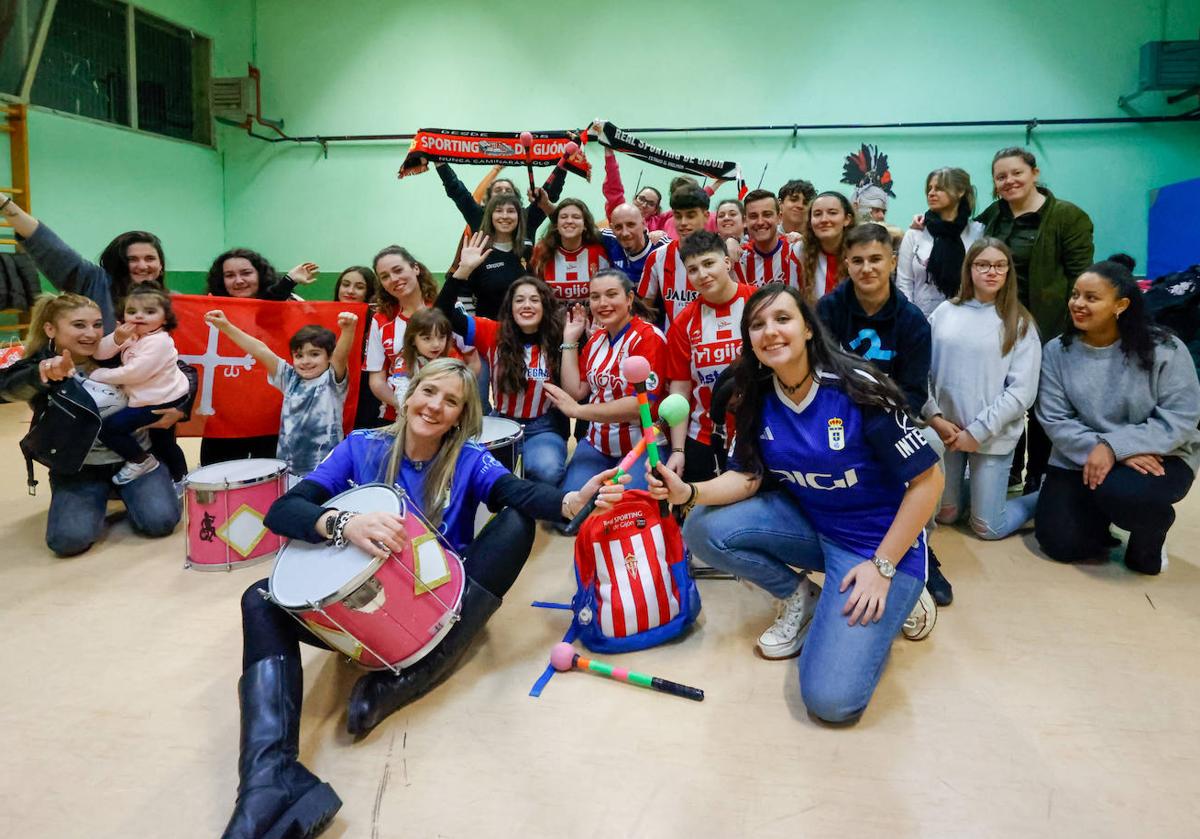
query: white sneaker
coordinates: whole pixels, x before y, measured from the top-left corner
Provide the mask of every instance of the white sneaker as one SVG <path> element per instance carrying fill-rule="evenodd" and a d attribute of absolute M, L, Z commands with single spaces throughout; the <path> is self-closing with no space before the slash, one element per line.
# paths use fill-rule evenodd
<path fill-rule="evenodd" d="M 787 600 L 780 601 L 778 617 L 774 624 L 759 637 L 757 645 L 763 656 L 768 659 L 782 659 L 795 655 L 801 648 L 808 631 L 822 589 L 805 576 L 795 592 Z"/>
<path fill-rule="evenodd" d="M 927 589 L 923 587 L 919 598 L 913 609 L 902 625 L 902 633 L 908 639 L 914 641 L 922 640 L 932 632 L 937 619 L 937 606 Z"/>
<path fill-rule="evenodd" d="M 113 477 L 112 482 L 117 485 L 125 485 L 153 471 L 160 465 L 154 455 L 148 455 L 145 461 L 138 463 L 127 461 Z"/>

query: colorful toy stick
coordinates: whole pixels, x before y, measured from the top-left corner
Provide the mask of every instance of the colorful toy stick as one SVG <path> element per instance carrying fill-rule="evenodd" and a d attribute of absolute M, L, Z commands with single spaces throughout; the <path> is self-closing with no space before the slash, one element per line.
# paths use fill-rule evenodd
<path fill-rule="evenodd" d="M 704 693 L 702 689 L 681 684 L 592 660 L 578 654 L 570 643 L 561 642 L 553 648 L 550 658 L 552 666 L 559 672 L 575 669 L 601 674 L 616 680 L 697 701 L 703 701 Z"/>
<path fill-rule="evenodd" d="M 618 464 L 617 474 L 609 481 L 614 484 L 618 483 L 621 476 L 628 473 L 642 453 L 648 449 L 653 452 L 657 447 L 649 445 L 661 432 L 657 425 L 652 424 L 635 445 Z M 687 399 L 679 394 L 672 394 L 661 402 L 659 412 L 660 418 L 670 426 L 678 425 L 687 418 L 690 408 Z M 597 501 L 598 495 L 589 500 L 564 529 L 565 535 L 575 535 L 586 518 L 594 511 Z"/>
<path fill-rule="evenodd" d="M 651 368 L 647 359 L 640 356 L 629 356 L 620 363 L 621 373 L 628 383 L 634 387 L 637 398 L 640 418 L 644 432 L 648 432 L 653 425 L 645 383 L 651 374 Z M 650 449 L 648 459 L 651 469 L 656 468 L 659 462 L 657 446 Z"/>

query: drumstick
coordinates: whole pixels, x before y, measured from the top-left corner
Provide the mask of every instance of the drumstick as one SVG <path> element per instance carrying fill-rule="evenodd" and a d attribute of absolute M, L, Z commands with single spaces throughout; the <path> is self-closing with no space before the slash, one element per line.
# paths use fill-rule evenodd
<path fill-rule="evenodd" d="M 535 178 L 533 170 L 533 135 L 530 131 L 525 131 L 520 134 L 520 141 L 524 147 L 525 161 L 528 175 L 530 190 L 536 194 L 536 189 Z"/>
<path fill-rule="evenodd" d="M 552 649 L 550 660 L 554 668 L 561 672 L 573 669 L 577 669 L 600 674 L 616 680 L 696 701 L 703 701 L 704 693 L 702 689 L 614 666 L 579 655 L 569 643 L 561 642 Z"/>

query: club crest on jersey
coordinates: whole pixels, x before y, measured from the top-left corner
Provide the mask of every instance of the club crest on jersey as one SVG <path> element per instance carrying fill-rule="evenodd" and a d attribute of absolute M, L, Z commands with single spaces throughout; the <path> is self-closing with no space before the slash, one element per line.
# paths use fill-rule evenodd
<path fill-rule="evenodd" d="M 827 426 L 827 432 L 829 448 L 834 451 L 840 451 L 845 448 L 844 423 L 841 418 L 835 417 L 828 420 Z"/>
<path fill-rule="evenodd" d="M 629 576 L 636 579 L 638 576 L 638 562 L 636 557 L 632 552 L 624 557 L 624 562 Z"/>
<path fill-rule="evenodd" d="M 659 379 L 656 372 L 651 371 L 645 382 L 645 386 L 648 392 L 649 391 L 657 390 L 659 383 Z"/>

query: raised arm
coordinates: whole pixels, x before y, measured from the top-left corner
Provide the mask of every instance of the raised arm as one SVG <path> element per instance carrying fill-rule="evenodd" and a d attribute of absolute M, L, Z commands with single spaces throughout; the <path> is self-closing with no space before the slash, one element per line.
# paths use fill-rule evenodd
<path fill-rule="evenodd" d="M 615 153 L 611 148 L 605 147 L 605 176 L 602 186 L 602 191 L 605 198 L 605 210 L 606 216 L 611 216 L 612 211 L 618 206 L 625 202 L 625 196 L 624 189 L 620 174 L 619 165 Z"/>
<path fill-rule="evenodd" d="M 3 199 L 4 207 L 0 212 L 12 226 L 16 235 L 39 269 L 56 289 L 87 295 L 103 307 L 111 306 L 111 280 L 100 266 L 87 260 L 56 235 L 51 229 L 29 214 L 8 197 Z M 106 328 L 111 328 L 110 323 L 106 322 Z"/>
<path fill-rule="evenodd" d="M 239 347 L 249 354 L 257 361 L 262 364 L 268 375 L 273 377 L 276 372 L 280 359 L 264 342 L 240 329 L 229 321 L 222 310 L 211 310 L 204 315 L 205 322 L 217 328 L 220 332 L 228 337 Z"/>
<path fill-rule="evenodd" d="M 330 358 L 330 365 L 334 372 L 334 378 L 339 381 L 343 380 L 346 375 L 350 353 L 353 348 L 358 316 L 351 312 L 340 312 L 338 318 L 338 324 L 340 331 L 338 339 Z"/>
<path fill-rule="evenodd" d="M 470 330 L 470 318 L 458 307 L 457 302 L 461 294 L 470 291 L 465 281 L 452 274 L 447 276 L 435 302 L 435 307 L 446 315 L 455 334 L 466 339 Z"/>
<path fill-rule="evenodd" d="M 461 181 L 449 165 L 435 161 L 434 166 L 442 182 L 446 194 L 454 203 L 471 231 L 478 231 L 483 219 L 483 209 L 472 194 Z"/>

